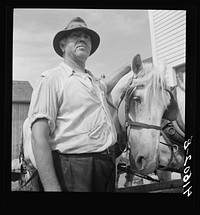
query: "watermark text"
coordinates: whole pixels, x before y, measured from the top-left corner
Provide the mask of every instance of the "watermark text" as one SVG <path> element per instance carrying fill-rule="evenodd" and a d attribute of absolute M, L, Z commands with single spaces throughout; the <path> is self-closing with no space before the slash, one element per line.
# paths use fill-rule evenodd
<path fill-rule="evenodd" d="M 190 167 L 189 162 L 192 158 L 191 154 L 189 154 L 189 147 L 192 142 L 192 140 L 193 136 L 191 136 L 188 140 L 184 142 L 185 157 L 184 168 L 184 173 L 183 180 L 184 184 L 183 186 L 184 190 L 183 194 L 188 196 L 186 197 L 189 197 L 192 193 L 192 185 L 190 184 L 191 182 L 190 177 L 191 179 L 192 172 Z"/>

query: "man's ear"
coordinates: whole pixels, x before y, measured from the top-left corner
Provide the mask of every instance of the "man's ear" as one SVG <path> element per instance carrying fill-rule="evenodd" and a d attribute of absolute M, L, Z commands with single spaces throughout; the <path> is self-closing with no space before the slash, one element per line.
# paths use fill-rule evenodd
<path fill-rule="evenodd" d="M 141 69 L 142 71 L 142 67 L 143 68 L 140 54 L 138 54 L 134 56 L 132 62 L 132 68 L 133 72 L 137 75 L 140 71 Z"/>
<path fill-rule="evenodd" d="M 64 52 L 65 44 L 64 40 L 62 39 L 59 43 L 60 48 L 62 51 L 63 52 Z"/>

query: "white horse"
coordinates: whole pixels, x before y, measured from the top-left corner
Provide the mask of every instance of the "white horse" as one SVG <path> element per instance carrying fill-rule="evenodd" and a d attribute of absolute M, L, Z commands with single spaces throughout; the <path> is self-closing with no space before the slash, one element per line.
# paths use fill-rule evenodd
<path fill-rule="evenodd" d="M 161 125 L 163 115 L 166 115 L 170 121 L 175 121 L 178 111 L 178 107 L 169 101 L 172 100 L 172 96 L 169 90 L 167 90 L 167 86 L 165 78 L 166 66 L 155 67 L 152 63 L 142 63 L 140 55 L 136 55 L 133 59 L 132 66 L 132 71 L 123 77 L 115 86 L 108 97 L 108 100 L 113 104 L 109 108 L 115 124 L 116 129 L 119 135 L 123 130 L 123 133 L 127 133 L 129 149 L 130 147 L 129 159 L 131 167 L 138 172 L 147 175 L 157 170 L 159 165 L 166 166 L 170 160 L 170 165 L 175 166 L 182 164 L 184 159 L 183 156 L 179 156 L 178 151 L 175 156 L 172 157 L 173 150 L 169 147 L 160 143 L 161 135 L 160 137 Z M 180 158 L 177 163 L 177 155 Z M 165 143 L 165 139 L 161 141 Z M 117 158 L 117 163 L 120 158 Z"/>

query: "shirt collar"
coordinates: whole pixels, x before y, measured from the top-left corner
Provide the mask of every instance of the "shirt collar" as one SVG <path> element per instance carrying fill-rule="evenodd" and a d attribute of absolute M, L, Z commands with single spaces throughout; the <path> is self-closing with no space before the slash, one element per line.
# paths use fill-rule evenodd
<path fill-rule="evenodd" d="M 62 69 L 64 69 L 68 77 L 74 74 L 74 72 L 71 67 L 69 67 L 66 63 L 62 62 L 61 61 L 60 65 Z"/>
<path fill-rule="evenodd" d="M 75 71 L 65 63 L 64 62 L 60 62 L 60 66 L 64 69 L 67 74 L 68 78 L 69 77 L 75 73 Z M 89 70 L 85 69 L 85 73 L 91 75 L 89 76 L 93 77 L 93 75 Z"/>

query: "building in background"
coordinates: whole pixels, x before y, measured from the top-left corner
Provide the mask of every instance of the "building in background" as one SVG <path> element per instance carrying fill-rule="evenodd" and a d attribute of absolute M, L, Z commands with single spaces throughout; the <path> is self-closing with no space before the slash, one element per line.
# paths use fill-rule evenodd
<path fill-rule="evenodd" d="M 12 98 L 12 160 L 18 158 L 22 134 L 22 129 L 23 123 L 27 116 L 28 116 L 28 112 L 31 98 L 32 92 L 33 89 L 28 81 L 13 81 Z"/>
<path fill-rule="evenodd" d="M 185 89 L 185 74 L 186 52 L 186 11 L 182 10 L 148 10 L 149 17 L 150 29 L 152 49 L 152 54 L 153 62 L 156 66 L 159 61 L 166 60 L 168 67 L 166 76 L 169 86 L 173 86 L 179 84 Z"/>

